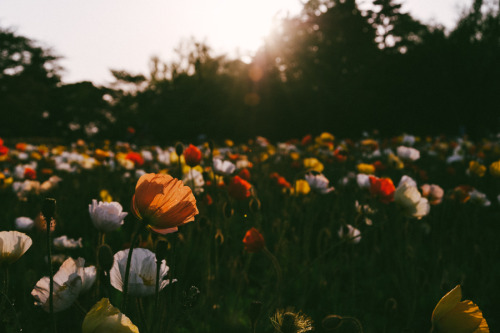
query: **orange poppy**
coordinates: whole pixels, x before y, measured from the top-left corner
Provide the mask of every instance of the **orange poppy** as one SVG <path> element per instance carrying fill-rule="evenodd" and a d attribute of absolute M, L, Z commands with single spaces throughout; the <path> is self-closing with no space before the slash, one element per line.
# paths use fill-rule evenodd
<path fill-rule="evenodd" d="M 229 195 L 238 200 L 244 200 L 251 196 L 251 191 L 250 191 L 252 186 L 250 183 L 238 176 L 234 176 L 227 187 L 227 192 L 228 190 Z"/>
<path fill-rule="evenodd" d="M 141 176 L 137 183 L 134 195 L 132 199 L 132 212 L 137 218 L 142 219 L 157 233 L 164 234 L 177 231 L 178 226 L 194 221 L 194 216 L 199 213 L 196 204 L 196 200 L 190 188 L 184 185 L 182 181 L 165 174 L 157 174 L 151 173 Z"/>

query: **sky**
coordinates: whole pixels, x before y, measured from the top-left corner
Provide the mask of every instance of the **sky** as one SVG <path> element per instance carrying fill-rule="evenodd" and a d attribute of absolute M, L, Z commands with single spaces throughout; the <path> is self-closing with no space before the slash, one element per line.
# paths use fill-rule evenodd
<path fill-rule="evenodd" d="M 193 38 L 208 44 L 216 55 L 225 54 L 232 58 L 252 56 L 271 29 L 276 18 L 297 15 L 302 7 L 300 0 L 94 0 L 0 0 L 0 27 L 13 29 L 16 33 L 34 40 L 41 46 L 52 49 L 53 53 L 63 58 L 58 63 L 66 69 L 62 72 L 62 81 L 68 83 L 87 80 L 104 85 L 114 81 L 109 69 L 128 71 L 133 74 L 148 74 L 150 57 L 157 56 L 163 61 L 168 62 L 178 59 L 174 49 L 187 44 Z M 464 9 L 470 7 L 472 0 L 402 0 L 404 10 L 426 23 L 440 24 L 451 30 Z"/>

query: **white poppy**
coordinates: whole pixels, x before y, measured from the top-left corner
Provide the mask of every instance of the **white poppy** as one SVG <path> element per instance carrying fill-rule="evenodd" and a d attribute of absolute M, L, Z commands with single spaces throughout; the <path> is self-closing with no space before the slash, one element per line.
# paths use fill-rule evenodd
<path fill-rule="evenodd" d="M 0 264 L 6 263 L 8 264 L 12 263 L 16 261 L 29 249 L 32 244 L 32 239 L 25 234 L 17 231 L 2 231 L 0 234 Z"/>
<path fill-rule="evenodd" d="M 115 230 L 119 228 L 124 223 L 123 219 L 129 214 L 122 211 L 123 209 L 120 203 L 116 202 L 104 202 L 100 201 L 97 204 L 97 200 L 93 199 L 91 204 L 89 206 L 89 210 L 90 216 L 95 227 L 99 230 L 103 232 L 110 232 Z"/>
<path fill-rule="evenodd" d="M 419 219 L 427 215 L 430 211 L 430 205 L 427 199 L 421 195 L 416 186 L 411 185 L 409 182 L 404 182 L 395 190 L 394 195 L 394 199 L 395 203 L 402 207 L 405 213 L 410 216 Z"/>
<path fill-rule="evenodd" d="M 338 234 L 339 238 L 344 239 L 349 242 L 356 244 L 360 242 L 361 238 L 361 234 L 360 230 L 356 228 L 349 224 L 343 226 L 339 229 Z"/>
<path fill-rule="evenodd" d="M 190 171 L 185 174 L 182 180 L 184 184 L 190 187 L 195 194 L 199 194 L 203 192 L 204 190 L 203 186 L 205 185 L 204 179 L 202 173 L 194 169 L 190 169 Z"/>
<path fill-rule="evenodd" d="M 132 296 L 143 297 L 155 294 L 156 274 L 156 257 L 154 253 L 149 250 L 141 248 L 135 248 L 132 254 L 132 258 L 130 267 L 128 292 Z M 129 249 L 117 252 L 114 256 L 114 262 L 110 272 L 110 281 L 112 286 L 118 290 L 123 291 L 123 287 L 125 278 L 125 272 Z M 160 282 L 160 290 L 169 284 L 169 281 L 163 279 L 168 274 L 169 268 L 163 259 L 161 263 L 159 276 Z"/>
<path fill-rule="evenodd" d="M 54 312 L 63 311 L 71 306 L 81 293 L 88 291 L 92 286 L 96 279 L 96 270 L 95 266 L 84 267 L 85 260 L 82 258 L 75 259 L 68 258 L 61 266 L 53 278 L 53 300 Z M 37 282 L 31 293 L 35 300 L 35 305 L 40 306 L 46 311 L 49 312 L 49 305 L 50 281 L 49 277 L 44 277 Z"/>
<path fill-rule="evenodd" d="M 332 192 L 330 191 L 334 191 L 334 187 L 329 187 L 329 180 L 322 174 L 315 175 L 311 173 L 309 173 L 305 175 L 305 179 L 308 183 L 312 190 L 313 190 L 322 194 L 326 194 Z"/>
<path fill-rule="evenodd" d="M 81 236 L 78 240 L 72 239 L 70 239 L 66 236 L 64 235 L 53 239 L 53 246 L 59 249 L 69 249 L 82 248 L 83 246 Z"/>
<path fill-rule="evenodd" d="M 236 167 L 232 162 L 225 160 L 224 161 L 218 158 L 214 158 L 213 161 L 213 166 L 214 172 L 219 174 L 226 175 L 230 175 L 235 171 Z"/>
<path fill-rule="evenodd" d="M 414 148 L 410 147 L 403 146 L 399 146 L 397 149 L 397 156 L 405 160 L 415 161 L 419 159 L 420 157 L 420 151 Z"/>
<path fill-rule="evenodd" d="M 34 226 L 34 222 L 31 218 L 27 217 L 17 217 L 15 221 L 15 228 L 18 230 L 24 231 L 28 231 L 32 229 Z"/>

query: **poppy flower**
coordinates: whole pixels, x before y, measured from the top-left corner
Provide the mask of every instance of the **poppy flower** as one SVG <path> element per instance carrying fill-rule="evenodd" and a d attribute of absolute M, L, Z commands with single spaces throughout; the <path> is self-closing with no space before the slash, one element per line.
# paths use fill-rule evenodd
<path fill-rule="evenodd" d="M 195 146 L 191 144 L 184 150 L 184 156 L 186 164 L 190 166 L 191 167 L 193 167 L 199 164 L 202 158 L 202 154 L 200 150 Z"/>
<path fill-rule="evenodd" d="M 53 300 L 54 312 L 60 312 L 70 307 L 75 302 L 79 295 L 90 290 L 96 279 L 96 270 L 95 266 L 84 267 L 85 261 L 82 257 L 77 259 L 67 258 L 53 277 Z M 35 305 L 40 306 L 49 313 L 49 311 L 50 278 L 46 276 L 37 282 L 31 293 L 35 300 Z"/>
<path fill-rule="evenodd" d="M 370 192 L 372 196 L 376 197 L 383 203 L 388 203 L 393 201 L 394 199 L 395 186 L 390 178 L 378 178 L 373 176 L 369 176 L 370 186 Z"/>
<path fill-rule="evenodd" d="M 0 146 L 0 156 L 4 156 L 7 155 L 7 154 L 9 150 L 9 148 L 5 146 L 1 145 Z"/>
<path fill-rule="evenodd" d="M 198 214 L 198 210 L 196 204 L 196 200 L 190 188 L 184 185 L 182 181 L 165 174 L 155 174 L 151 173 L 141 176 L 137 183 L 134 195 L 132 199 L 132 211 L 135 216 L 140 219 L 144 219 L 153 231 L 163 234 L 176 231 L 178 226 L 194 221 L 194 216 Z"/>
<path fill-rule="evenodd" d="M 27 167 L 24 170 L 24 179 L 36 180 L 37 174 L 35 170 L 31 168 Z"/>
<path fill-rule="evenodd" d="M 82 332 L 85 333 L 111 332 L 122 333 L 139 333 L 138 327 L 134 325 L 128 317 L 123 314 L 115 307 L 111 304 L 108 298 L 103 298 L 92 307 L 85 317 L 82 326 Z"/>
<path fill-rule="evenodd" d="M 238 176 L 247 181 L 249 181 L 251 177 L 249 170 L 247 168 L 243 168 L 238 174 Z"/>
<path fill-rule="evenodd" d="M 371 164 L 361 163 L 357 165 L 357 170 L 359 173 L 366 174 L 374 174 L 376 169 L 375 170 L 375 166 Z"/>
<path fill-rule="evenodd" d="M 485 174 L 487 169 L 485 168 L 487 167 L 481 164 L 476 161 L 470 161 L 468 171 L 467 169 L 467 174 L 472 175 L 479 177 L 483 177 Z"/>
<path fill-rule="evenodd" d="M 247 231 L 245 235 L 243 240 L 244 248 L 247 252 L 251 253 L 255 253 L 260 251 L 261 250 L 265 247 L 265 241 L 263 235 L 255 228 L 253 227 Z"/>
<path fill-rule="evenodd" d="M 6 263 L 8 264 L 12 263 L 16 261 L 31 247 L 32 243 L 32 239 L 25 234 L 17 231 L 2 231 L 0 234 L 0 264 Z"/>
<path fill-rule="evenodd" d="M 98 204 L 97 200 L 93 199 L 91 204 L 89 204 L 89 213 L 92 221 L 94 225 L 99 231 L 106 232 L 110 232 L 118 229 L 124 223 L 124 219 L 128 214 L 127 212 L 123 212 L 123 209 L 120 203 L 116 202 L 104 202 L 100 201 Z"/>
<path fill-rule="evenodd" d="M 427 198 L 423 197 L 418 190 L 416 186 L 408 182 L 404 182 L 400 184 L 394 193 L 394 201 L 403 209 L 405 214 L 412 217 L 419 219 L 428 214 L 430 210 L 430 205 Z"/>
<path fill-rule="evenodd" d="M 234 176 L 231 180 L 227 188 L 228 193 L 234 198 L 238 200 L 244 200 L 251 196 L 251 194 L 250 190 L 252 186 L 250 183 L 238 176 Z"/>
<path fill-rule="evenodd" d="M 458 285 L 441 299 L 436 306 L 432 314 L 432 319 L 433 332 L 438 333 L 478 333 L 489 332 L 489 328 L 487 323 L 483 316 L 479 307 L 470 300 L 460 301 L 462 297 L 461 286 Z"/>
<path fill-rule="evenodd" d="M 141 166 L 144 164 L 144 160 L 140 153 L 134 152 L 130 152 L 126 154 L 125 159 L 133 162 L 135 166 Z"/>
<path fill-rule="evenodd" d="M 426 197 L 431 205 L 436 205 L 442 202 L 444 191 L 439 185 L 431 184 L 432 185 L 427 184 L 425 184 L 421 186 L 422 196 Z"/>
<path fill-rule="evenodd" d="M 500 160 L 495 162 L 494 162 L 490 164 L 489 169 L 490 174 L 495 177 L 500 177 Z"/>
<path fill-rule="evenodd" d="M 155 293 L 156 277 L 156 254 L 147 249 L 143 248 L 135 248 L 132 253 L 131 266 L 130 264 L 129 291 L 130 295 L 140 297 L 153 295 Z M 129 249 L 117 252 L 114 256 L 113 266 L 110 271 L 110 282 L 112 286 L 118 290 L 123 291 L 124 286 L 125 274 Z M 159 278 L 160 283 L 159 287 L 161 291 L 171 282 L 167 279 L 163 279 L 167 276 L 169 269 L 165 260 L 162 260 L 160 265 Z"/>

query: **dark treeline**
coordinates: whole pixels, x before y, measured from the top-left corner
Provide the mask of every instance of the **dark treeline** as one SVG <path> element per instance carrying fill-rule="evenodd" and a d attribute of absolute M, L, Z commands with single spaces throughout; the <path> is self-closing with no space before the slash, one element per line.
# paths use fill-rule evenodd
<path fill-rule="evenodd" d="M 193 42 L 188 49 L 179 53 L 179 60 L 167 63 L 153 57 L 148 76 L 132 74 L 122 70 L 111 70 L 116 81 L 108 87 L 98 87 L 89 81 L 63 85 L 59 76 L 58 58 L 32 41 L 7 29 L 0 29 L 0 109 L 2 113 L 0 137 L 39 136 L 61 137 L 71 139 L 82 137 L 121 139 L 135 138 L 144 141 L 164 142 L 179 139 L 193 140 L 201 135 L 216 139 L 230 138 L 238 140 L 260 135 L 275 139 L 284 139 L 327 130 L 342 136 L 357 136 L 364 130 L 377 129 L 386 135 L 408 132 L 418 134 L 469 134 L 477 137 L 498 132 L 500 121 L 500 19 L 498 3 L 478 0 L 463 15 L 452 31 L 446 32 L 444 27 L 425 25 L 401 10 L 401 4 L 393 0 L 375 0 L 370 10 L 361 11 L 354 0 L 311 0 L 306 3 L 301 16 L 284 18 L 249 64 L 223 56 L 214 56 L 206 44 Z"/>

